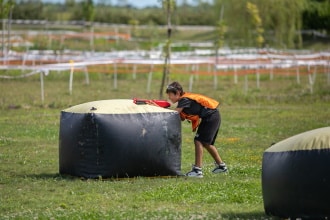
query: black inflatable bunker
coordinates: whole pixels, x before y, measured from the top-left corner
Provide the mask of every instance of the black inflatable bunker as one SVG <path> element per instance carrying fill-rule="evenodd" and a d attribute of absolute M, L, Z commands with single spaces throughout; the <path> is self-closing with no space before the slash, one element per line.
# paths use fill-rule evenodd
<path fill-rule="evenodd" d="M 178 112 L 164 108 L 147 105 L 135 105 L 132 100 L 117 99 L 119 100 L 106 100 L 90 102 L 72 107 L 61 111 L 59 139 L 59 173 L 88 178 L 111 177 L 116 178 L 142 176 L 171 176 L 180 175 L 181 165 L 181 121 Z"/>
<path fill-rule="evenodd" d="M 264 152 L 262 164 L 262 187 L 264 206 L 266 214 L 283 218 L 312 218 L 317 219 L 330 217 L 330 127 L 326 127 L 313 130 L 296 135 L 273 145 Z"/>

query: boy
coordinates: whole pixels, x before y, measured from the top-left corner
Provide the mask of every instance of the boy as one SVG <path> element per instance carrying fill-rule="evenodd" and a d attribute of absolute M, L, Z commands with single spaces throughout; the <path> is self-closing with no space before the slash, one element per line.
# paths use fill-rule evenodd
<path fill-rule="evenodd" d="M 167 86 L 166 92 L 168 96 L 172 103 L 178 102 L 177 106 L 175 110 L 179 112 L 182 121 L 186 119 L 191 121 L 193 132 L 198 128 L 194 139 L 195 149 L 195 163 L 193 166 L 191 171 L 186 174 L 186 176 L 193 177 L 203 177 L 202 168 L 203 147 L 208 151 L 215 161 L 216 166 L 212 172 L 215 173 L 227 172 L 227 168 L 225 163 L 222 160 L 217 150 L 214 145 L 215 140 L 221 123 L 221 117 L 219 112 L 217 108 L 219 104 L 217 101 L 205 96 L 199 94 L 189 93 L 184 92 L 181 85 L 177 82 L 173 82 Z"/>

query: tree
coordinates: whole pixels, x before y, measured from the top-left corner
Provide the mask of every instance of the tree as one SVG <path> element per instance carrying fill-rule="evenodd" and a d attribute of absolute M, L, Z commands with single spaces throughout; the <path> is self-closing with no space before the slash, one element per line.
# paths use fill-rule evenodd
<path fill-rule="evenodd" d="M 215 29 L 215 37 L 216 35 L 215 44 L 215 49 L 216 61 L 214 66 L 214 70 L 216 70 L 219 63 L 219 50 L 222 46 L 223 48 L 224 42 L 225 34 L 227 30 L 227 26 L 226 26 L 224 21 L 223 18 L 224 11 L 224 7 L 222 5 L 221 10 L 219 20 L 216 24 Z M 217 77 L 215 74 L 214 83 L 215 81 L 214 87 L 216 90 L 217 86 Z"/>
<path fill-rule="evenodd" d="M 94 28 L 93 24 L 94 18 L 94 5 L 93 0 L 86 0 L 82 3 L 83 5 L 83 14 L 85 22 L 87 21 L 89 23 L 85 23 L 85 27 L 90 27 L 90 47 L 93 52 L 94 50 Z"/>
<path fill-rule="evenodd" d="M 131 19 L 129 20 L 129 24 L 131 27 L 131 33 L 133 37 L 137 37 L 139 33 L 138 32 L 139 20 L 135 19 Z"/>
<path fill-rule="evenodd" d="M 41 20 L 45 18 L 43 14 L 44 4 L 39 0 L 29 0 L 25 1 L 21 0 L 19 2 L 18 0 L 15 8 L 14 6 L 13 13 L 13 19 L 36 19 Z"/>
<path fill-rule="evenodd" d="M 10 13 L 11 8 L 15 5 L 15 1 L 13 0 L 0 0 L 1 7 L 0 11 L 1 19 L 7 19 Z"/>
<path fill-rule="evenodd" d="M 65 0 L 65 6 L 69 8 L 76 6 L 75 5 L 75 0 Z"/>
<path fill-rule="evenodd" d="M 252 23 L 255 29 L 257 35 L 255 39 L 256 39 L 256 43 L 258 48 L 262 47 L 262 46 L 264 42 L 263 34 L 264 30 L 262 27 L 262 21 L 260 17 L 258 7 L 254 4 L 250 2 L 247 2 L 246 6 L 247 10 L 251 17 Z"/>
<path fill-rule="evenodd" d="M 269 0 L 271 1 L 256 0 L 262 20 L 264 21 L 264 26 L 266 30 L 274 32 L 275 38 L 274 42 L 277 47 L 294 48 L 302 48 L 302 39 L 300 31 L 302 27 L 302 14 L 306 6 L 306 0 Z"/>
<path fill-rule="evenodd" d="M 94 10 L 94 5 L 93 0 L 85 0 L 82 4 L 83 8 L 83 12 L 84 20 L 90 22 L 91 24 L 94 20 L 95 11 Z"/>
<path fill-rule="evenodd" d="M 165 45 L 164 48 L 165 59 L 164 64 L 162 79 L 159 96 L 161 100 L 163 96 L 165 82 L 167 85 L 169 81 L 170 68 L 170 64 L 171 44 L 171 37 L 172 29 L 171 20 L 171 16 L 175 8 L 176 3 L 175 0 L 162 0 L 162 8 L 165 10 L 167 19 L 167 40 Z"/>
<path fill-rule="evenodd" d="M 305 9 L 303 13 L 303 18 L 302 22 L 303 24 L 303 28 L 308 30 L 313 29 L 313 30 L 328 31 L 329 34 L 330 32 L 330 0 L 309 0 L 306 5 Z"/>
<path fill-rule="evenodd" d="M 12 16 L 12 11 L 15 4 L 15 1 L 13 0 L 0 0 L 1 7 L 0 10 L 0 14 L 2 21 L 2 53 L 4 57 L 6 47 L 5 46 L 5 35 L 4 37 L 5 29 L 5 25 L 4 23 L 6 19 L 11 20 Z M 10 34 L 10 27 L 8 30 L 8 47 L 10 44 L 10 38 L 9 40 Z"/>
<path fill-rule="evenodd" d="M 250 27 L 246 21 L 248 20 L 248 15 L 245 10 L 246 0 L 214 0 L 214 9 L 216 14 L 222 11 L 222 8 L 224 8 L 222 13 L 224 14 L 223 19 L 226 20 L 226 24 L 228 28 L 227 33 L 228 38 L 227 43 L 231 46 L 235 47 L 236 46 L 242 47 L 243 46 L 248 46 L 250 43 L 250 35 L 248 35 Z"/>
<path fill-rule="evenodd" d="M 302 27 L 302 14 L 306 7 L 306 0 L 250 0 L 251 4 L 255 5 L 259 12 L 259 17 L 262 22 L 262 27 L 269 33 L 275 33 L 268 38 L 268 42 L 272 43 L 279 47 L 298 48 L 302 47 L 302 39 L 299 31 Z M 256 23 L 253 25 L 247 22 L 251 18 L 251 14 L 246 10 L 247 0 L 214 0 L 214 9 L 218 12 L 223 5 L 225 8 L 226 20 L 228 24 L 228 39 L 231 46 L 249 46 L 254 45 L 255 39 L 249 30 L 254 27 L 257 32 L 259 31 L 259 41 L 263 41 L 260 37 L 262 30 L 255 27 Z"/>

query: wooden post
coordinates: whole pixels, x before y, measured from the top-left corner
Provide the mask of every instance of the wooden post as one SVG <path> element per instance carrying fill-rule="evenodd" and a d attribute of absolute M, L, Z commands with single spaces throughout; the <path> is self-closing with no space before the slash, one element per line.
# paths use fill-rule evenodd
<path fill-rule="evenodd" d="M 117 90 L 117 64 L 115 60 L 114 64 L 113 68 L 114 66 L 114 80 L 113 85 L 115 90 Z"/>
<path fill-rule="evenodd" d="M 300 64 L 296 63 L 296 74 L 297 84 L 300 84 L 300 74 L 299 65 Z"/>
<path fill-rule="evenodd" d="M 70 72 L 69 87 L 69 94 L 72 95 L 73 84 L 73 80 L 74 66 L 74 61 L 72 60 L 70 60 L 71 68 L 70 67 Z"/>
<path fill-rule="evenodd" d="M 136 80 L 136 76 L 137 66 L 136 64 L 133 64 L 133 71 L 132 76 L 133 80 Z"/>
<path fill-rule="evenodd" d="M 256 81 L 257 85 L 257 88 L 260 89 L 260 77 L 259 68 L 257 68 L 256 73 L 256 79 L 257 83 Z"/>
<path fill-rule="evenodd" d="M 313 93 L 313 87 L 315 82 L 316 76 L 317 66 L 315 65 L 313 74 L 311 73 L 308 74 L 309 81 L 310 87 L 310 91 L 312 95 Z M 308 69 L 310 68 L 308 65 Z"/>
<path fill-rule="evenodd" d="M 44 79 L 43 75 L 44 77 L 44 72 L 42 71 L 40 71 L 40 77 L 41 91 L 41 101 L 43 105 L 44 103 Z"/>
<path fill-rule="evenodd" d="M 245 77 L 244 90 L 246 96 L 248 92 L 248 74 L 245 74 Z"/>
<path fill-rule="evenodd" d="M 85 82 L 88 86 L 90 84 L 88 70 L 86 65 L 84 68 L 85 80 Z"/>
<path fill-rule="evenodd" d="M 260 65 L 259 58 L 257 58 L 256 74 L 256 79 L 257 83 L 256 81 L 257 85 L 257 89 L 260 89 L 260 76 L 259 67 L 260 67 L 259 63 Z"/>
<path fill-rule="evenodd" d="M 191 73 L 189 80 L 189 84 L 188 91 L 191 92 L 192 92 L 193 83 L 194 79 L 194 75 L 192 74 Z"/>
<path fill-rule="evenodd" d="M 328 75 L 327 80 L 329 86 L 330 84 L 330 60 L 328 60 L 328 72 L 327 77 Z"/>
<path fill-rule="evenodd" d="M 237 68 L 234 64 L 233 68 L 234 66 L 234 83 L 237 84 L 238 82 L 237 69 Z"/>
<path fill-rule="evenodd" d="M 217 73 L 218 73 L 217 69 L 217 65 L 215 63 L 214 65 L 213 72 L 214 78 L 213 82 L 214 80 L 214 89 L 216 90 L 218 86 L 218 78 Z"/>
<path fill-rule="evenodd" d="M 153 66 L 155 65 L 151 64 L 150 69 L 148 76 L 147 91 L 148 95 L 151 91 L 151 86 L 153 71 Z"/>

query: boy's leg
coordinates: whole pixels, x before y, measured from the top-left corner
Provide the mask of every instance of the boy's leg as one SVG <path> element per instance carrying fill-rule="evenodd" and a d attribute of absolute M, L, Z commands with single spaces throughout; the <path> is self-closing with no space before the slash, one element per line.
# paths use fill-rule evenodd
<path fill-rule="evenodd" d="M 221 123 L 221 117 L 218 111 L 212 114 L 207 118 L 202 119 L 194 139 L 195 147 L 195 164 L 192 171 L 187 174 L 193 173 L 195 177 L 196 170 L 195 170 L 197 166 L 199 171 L 202 175 L 201 171 L 202 167 L 203 148 L 206 148 L 216 163 L 216 168 L 212 171 L 213 173 L 226 172 L 227 168 L 225 164 L 222 160 L 215 146 L 213 145 L 217 136 L 218 131 Z"/>
<path fill-rule="evenodd" d="M 213 158 L 217 164 L 219 164 L 223 163 L 223 162 L 215 146 L 213 145 L 205 145 L 204 143 L 203 147 L 204 146 Z"/>
<path fill-rule="evenodd" d="M 211 155 L 215 161 L 216 163 L 216 167 L 211 171 L 214 173 L 218 173 L 227 172 L 227 170 L 228 170 L 226 165 L 222 160 L 217 150 L 214 145 L 204 145 L 204 146 L 208 151 Z"/>
<path fill-rule="evenodd" d="M 203 148 L 203 144 L 199 141 L 196 140 L 194 141 L 195 145 L 195 163 L 192 167 L 192 170 L 185 175 L 191 177 L 196 177 L 201 178 L 203 177 L 202 166 Z"/>
<path fill-rule="evenodd" d="M 202 168 L 200 167 L 202 167 L 203 151 L 203 145 L 200 141 L 196 140 L 194 140 L 195 148 L 195 166 Z"/>

